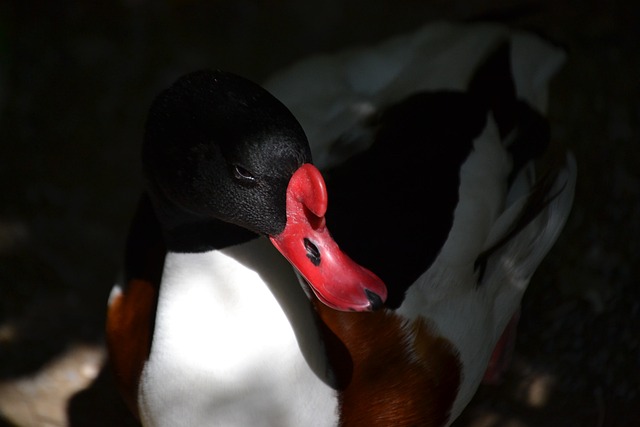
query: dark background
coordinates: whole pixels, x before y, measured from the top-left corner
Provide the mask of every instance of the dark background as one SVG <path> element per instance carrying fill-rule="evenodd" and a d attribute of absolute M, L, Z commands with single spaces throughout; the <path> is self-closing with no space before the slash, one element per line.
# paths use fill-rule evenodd
<path fill-rule="evenodd" d="M 457 426 L 493 427 L 604 426 L 639 426 L 640 415 L 640 2 L 580 0 L 429 1 L 401 0 L 297 0 L 157 1 L 133 0 L 83 2 L 15 0 L 0 3 L 0 425 L 35 426 L 121 426 L 130 422 L 107 376 L 99 374 L 104 360 L 103 327 L 106 300 L 117 270 L 126 228 L 141 185 L 138 153 L 146 111 L 154 95 L 181 74 L 202 67 L 219 67 L 261 81 L 274 71 L 306 55 L 380 40 L 395 33 L 410 31 L 432 20 L 491 20 L 538 32 L 567 47 L 568 62 L 551 86 L 550 115 L 555 142 L 570 148 L 576 155 L 579 171 L 575 206 L 564 233 L 539 270 L 525 296 L 514 363 L 502 385 L 482 387 Z"/>

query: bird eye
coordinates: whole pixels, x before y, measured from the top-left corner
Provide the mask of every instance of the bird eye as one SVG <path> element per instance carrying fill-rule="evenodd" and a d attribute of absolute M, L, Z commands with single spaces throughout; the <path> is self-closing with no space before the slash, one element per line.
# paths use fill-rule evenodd
<path fill-rule="evenodd" d="M 239 179 L 244 181 L 253 182 L 256 180 L 255 176 L 249 171 L 245 168 L 239 165 L 234 165 L 233 171 L 235 178 Z"/>

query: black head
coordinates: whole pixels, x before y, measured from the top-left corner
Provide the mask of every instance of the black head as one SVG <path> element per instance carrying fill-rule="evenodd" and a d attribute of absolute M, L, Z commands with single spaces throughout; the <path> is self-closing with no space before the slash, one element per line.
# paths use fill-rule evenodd
<path fill-rule="evenodd" d="M 287 108 L 263 88 L 247 79 L 222 71 L 202 70 L 183 76 L 156 98 L 151 107 L 147 121 L 142 154 L 145 174 L 148 181 L 150 194 L 166 234 L 185 228 L 204 230 L 206 224 L 220 228 L 220 223 L 233 224 L 255 233 L 273 235 L 282 231 L 286 223 L 286 190 L 290 177 L 304 163 L 311 162 L 310 148 L 302 128 Z"/>

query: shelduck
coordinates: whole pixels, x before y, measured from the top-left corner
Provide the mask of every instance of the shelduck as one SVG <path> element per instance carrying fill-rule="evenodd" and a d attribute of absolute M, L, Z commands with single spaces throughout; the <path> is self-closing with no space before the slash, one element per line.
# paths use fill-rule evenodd
<path fill-rule="evenodd" d="M 457 25 L 439 22 L 374 47 L 308 59 L 275 75 L 261 86 L 224 71 L 203 70 L 186 75 L 158 96 L 150 109 L 143 147 L 143 163 L 148 186 L 140 201 L 127 241 L 124 276 L 110 294 L 106 330 L 111 366 L 125 402 L 145 426 L 448 426 L 459 416 L 486 375 L 492 356 L 498 356 L 501 337 L 518 312 L 520 301 L 534 272 L 557 239 L 571 210 L 577 170 L 572 155 L 562 153 L 543 174 L 535 173 L 535 160 L 547 151 L 550 133 L 544 116 L 548 83 L 563 62 L 562 51 L 537 37 L 493 24 Z"/>

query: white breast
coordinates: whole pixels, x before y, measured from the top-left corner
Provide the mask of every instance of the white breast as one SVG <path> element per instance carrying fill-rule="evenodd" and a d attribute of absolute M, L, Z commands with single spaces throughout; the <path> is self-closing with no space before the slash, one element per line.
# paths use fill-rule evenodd
<path fill-rule="evenodd" d="M 295 333 L 287 316 L 295 318 L 299 334 L 307 337 L 302 343 L 308 354 L 315 354 L 320 344 L 311 325 L 310 311 L 299 309 L 310 305 L 289 265 L 262 238 L 228 250 L 194 254 L 169 253 L 166 258 L 151 354 L 143 372 L 139 396 L 141 416 L 145 426 L 335 426 L 335 393 L 312 371 L 299 348 Z M 311 360 L 314 369 L 322 375 L 326 370 L 323 357 Z M 295 311 L 283 312 L 283 307 L 296 307 Z"/>

